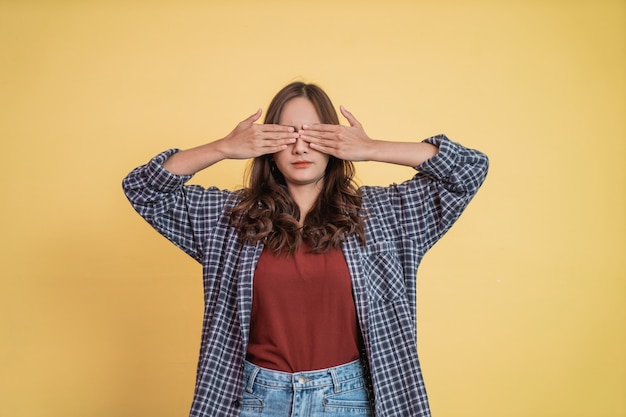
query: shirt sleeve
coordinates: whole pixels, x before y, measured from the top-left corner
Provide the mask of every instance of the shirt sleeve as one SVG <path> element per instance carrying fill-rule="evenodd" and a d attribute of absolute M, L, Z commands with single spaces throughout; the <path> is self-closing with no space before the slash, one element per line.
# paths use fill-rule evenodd
<path fill-rule="evenodd" d="M 202 261 L 206 237 L 216 225 L 224 210 L 225 203 L 232 193 L 215 187 L 205 188 L 198 185 L 185 185 L 193 177 L 189 175 L 175 175 L 166 170 L 162 165 L 170 156 L 180 150 L 171 149 L 157 155 L 146 164 L 136 168 L 123 179 L 122 184 L 126 196 L 136 211 L 154 228 L 165 237 L 199 262 Z"/>
<path fill-rule="evenodd" d="M 440 148 L 438 154 L 416 167 L 418 172 L 412 179 L 401 184 L 394 184 L 381 191 L 387 194 L 384 200 L 388 201 L 400 226 L 403 237 L 416 240 L 421 251 L 422 255 L 444 235 L 459 217 L 483 183 L 487 173 L 489 164 L 487 156 L 479 151 L 467 148 L 450 140 L 443 134 L 423 140 Z"/>

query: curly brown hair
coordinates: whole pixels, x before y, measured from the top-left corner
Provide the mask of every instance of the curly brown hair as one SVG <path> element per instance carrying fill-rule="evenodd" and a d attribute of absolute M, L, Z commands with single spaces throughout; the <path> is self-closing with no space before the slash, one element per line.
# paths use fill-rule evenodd
<path fill-rule="evenodd" d="M 364 246 L 365 242 L 364 220 L 361 211 L 362 197 L 353 179 L 355 172 L 353 163 L 330 156 L 325 172 L 322 190 L 315 203 L 304 219 L 303 226 L 299 225 L 300 209 L 290 194 L 283 176 L 273 161 L 272 154 L 266 154 L 253 159 L 251 167 L 248 172 L 248 187 L 240 191 L 240 200 L 230 212 L 234 227 L 238 229 L 242 240 L 252 243 L 263 241 L 265 246 L 277 254 L 283 253 L 292 254 L 298 250 L 303 241 L 310 245 L 312 252 L 323 253 L 332 248 L 339 249 L 343 240 L 355 234 Z M 322 123 L 339 125 L 339 120 L 335 109 L 326 93 L 318 85 L 294 82 L 281 89 L 272 100 L 266 113 L 264 124 L 278 124 L 285 104 L 293 98 L 302 97 L 309 99 L 316 109 Z"/>

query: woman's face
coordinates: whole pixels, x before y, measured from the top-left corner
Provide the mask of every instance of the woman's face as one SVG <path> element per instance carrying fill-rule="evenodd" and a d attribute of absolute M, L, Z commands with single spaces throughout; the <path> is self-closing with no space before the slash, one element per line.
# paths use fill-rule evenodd
<path fill-rule="evenodd" d="M 288 148 L 272 155 L 277 167 L 283 175 L 290 191 L 294 187 L 304 187 L 311 186 L 318 190 L 322 188 L 325 171 L 329 159 L 328 155 L 312 149 L 299 137 L 294 144 L 288 146 Z M 310 125 L 321 122 L 314 106 L 310 100 L 299 96 L 286 103 L 281 114 L 279 124 L 293 126 L 298 132 L 304 124 Z"/>

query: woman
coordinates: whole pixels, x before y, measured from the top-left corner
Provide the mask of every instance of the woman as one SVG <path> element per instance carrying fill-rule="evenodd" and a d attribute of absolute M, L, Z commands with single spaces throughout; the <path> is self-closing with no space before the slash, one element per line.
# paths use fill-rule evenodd
<path fill-rule="evenodd" d="M 191 416 L 337 416 L 360 415 L 395 416 L 430 416 L 429 408 L 416 349 L 416 272 L 423 255 L 453 224 L 482 184 L 489 164 L 484 154 L 463 147 L 441 135 L 416 143 L 382 141 L 369 138 L 358 120 L 343 107 L 339 108 L 350 126 L 341 126 L 329 98 L 318 86 L 296 82 L 284 87 L 272 100 L 263 124 L 254 123 L 261 117 L 260 109 L 223 138 L 186 151 L 167 150 L 127 175 L 122 184 L 133 207 L 157 230 L 203 265 L 205 305 L 201 350 Z M 193 174 L 222 160 L 254 158 L 248 188 L 236 192 L 185 184 Z M 409 181 L 387 187 L 355 187 L 352 161 L 377 161 L 416 167 L 419 172 Z"/>

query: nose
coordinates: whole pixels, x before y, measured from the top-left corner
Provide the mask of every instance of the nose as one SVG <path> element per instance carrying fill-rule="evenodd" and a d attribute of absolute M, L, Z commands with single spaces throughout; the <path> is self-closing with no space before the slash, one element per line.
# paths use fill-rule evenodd
<path fill-rule="evenodd" d="M 306 142 L 301 138 L 299 136 L 293 146 L 292 151 L 295 154 L 304 154 L 308 153 L 309 146 L 307 142 Z"/>

